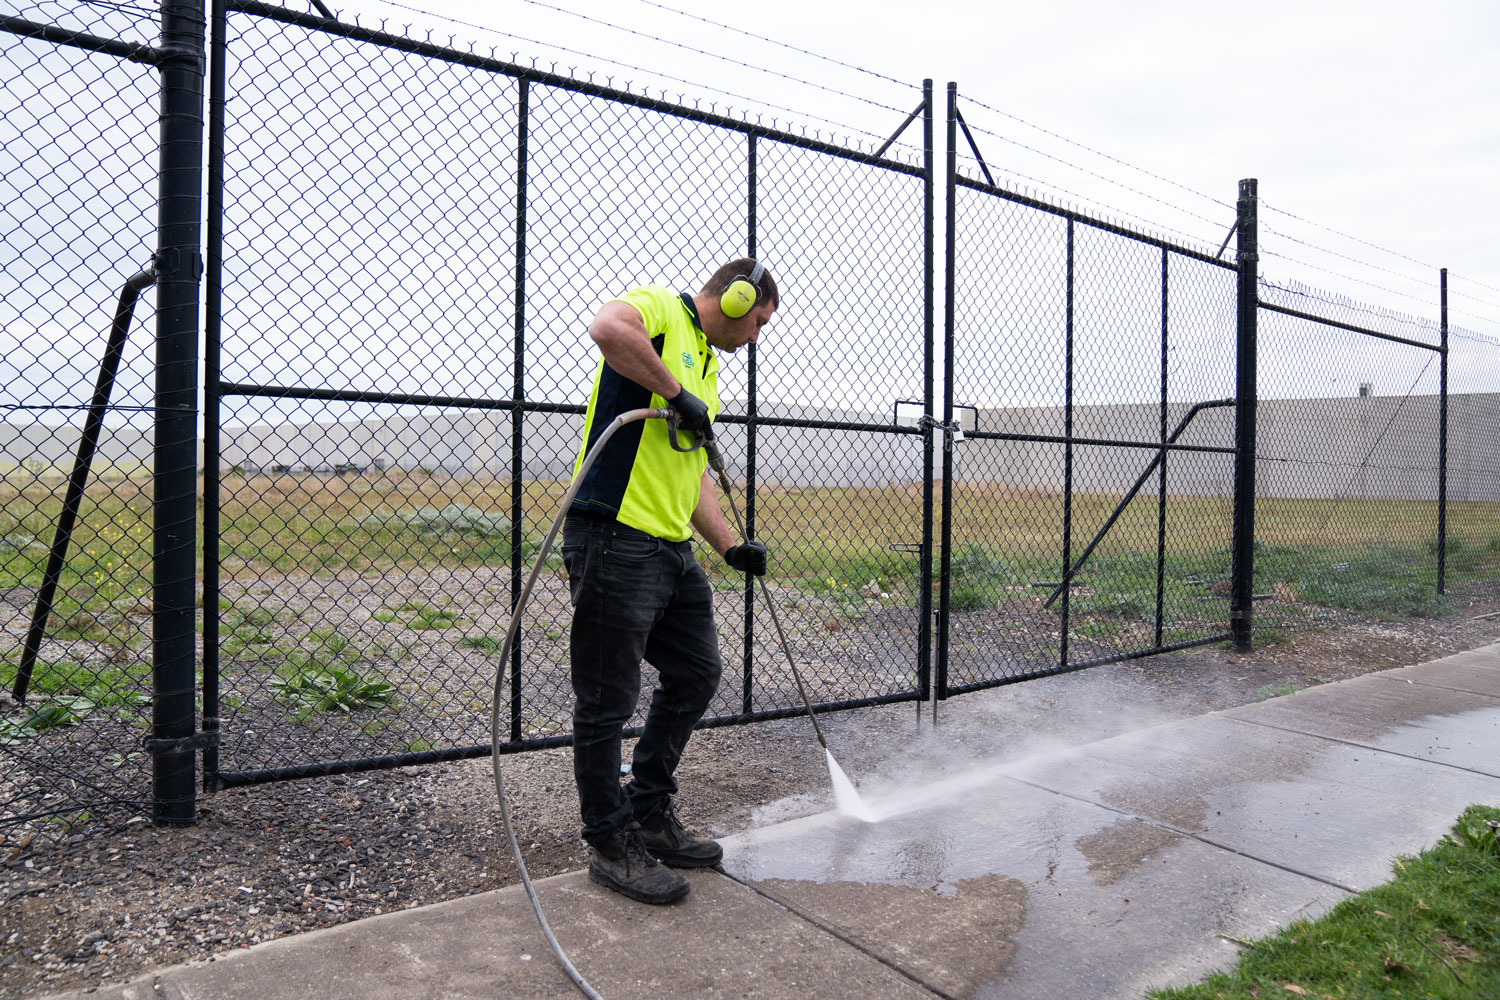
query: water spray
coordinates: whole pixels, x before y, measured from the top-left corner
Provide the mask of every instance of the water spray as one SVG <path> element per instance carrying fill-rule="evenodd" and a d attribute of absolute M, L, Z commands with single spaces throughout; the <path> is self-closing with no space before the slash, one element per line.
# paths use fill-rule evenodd
<path fill-rule="evenodd" d="M 575 496 L 593 462 L 608 441 L 623 425 L 646 419 L 668 420 L 668 439 L 675 451 L 690 452 L 703 448 L 730 505 L 740 537 L 745 537 L 745 530 L 722 459 L 710 431 L 691 435 L 691 442 L 684 446 L 679 439 L 678 413 L 669 407 L 635 409 L 620 414 L 609 424 L 585 454 L 544 539 L 515 606 L 500 653 L 491 710 L 492 770 L 503 826 L 518 873 L 546 941 L 572 982 L 591 1000 L 601 1000 L 598 994 L 582 977 L 558 943 L 544 915 L 530 878 L 515 834 L 504 789 L 500 761 L 500 713 L 507 667 L 521 618 L 543 566 Z M 780 641 L 817 740 L 824 749 L 838 809 L 843 813 L 869 823 L 877 819 L 861 800 L 856 789 L 834 759 L 809 700 L 785 634 L 763 578 L 758 577 L 764 602 L 772 617 Z"/>

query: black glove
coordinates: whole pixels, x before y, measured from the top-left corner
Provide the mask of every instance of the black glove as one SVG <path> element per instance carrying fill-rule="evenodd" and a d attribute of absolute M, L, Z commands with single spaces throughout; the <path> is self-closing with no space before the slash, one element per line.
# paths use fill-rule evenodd
<path fill-rule="evenodd" d="M 711 420 L 707 404 L 701 399 L 684 388 L 675 396 L 666 402 L 679 413 L 679 427 L 694 433 L 706 434 L 710 432 Z"/>
<path fill-rule="evenodd" d="M 751 575 L 762 576 L 766 573 L 768 552 L 766 546 L 758 541 L 752 540 L 731 547 L 724 553 L 724 560 L 732 568 Z"/>

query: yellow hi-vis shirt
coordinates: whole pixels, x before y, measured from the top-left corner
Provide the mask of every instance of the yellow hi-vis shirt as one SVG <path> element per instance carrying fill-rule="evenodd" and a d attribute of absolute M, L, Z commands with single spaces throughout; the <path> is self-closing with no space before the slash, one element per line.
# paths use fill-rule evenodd
<path fill-rule="evenodd" d="M 669 445 L 667 421 L 652 419 L 627 424 L 612 436 L 582 482 L 570 509 L 609 516 L 631 527 L 670 541 L 684 541 L 692 535 L 691 516 L 697 504 L 707 457 L 702 450 L 682 454 Z M 624 301 L 640 312 L 652 344 L 668 371 L 690 392 L 706 402 L 712 419 L 721 409 L 717 386 L 718 359 L 706 341 L 691 297 L 655 284 L 635 289 L 611 301 Z M 574 466 L 575 476 L 585 454 L 618 414 L 637 408 L 667 406 L 665 399 L 617 373 L 602 357 L 594 378 L 583 435 L 583 447 Z"/>

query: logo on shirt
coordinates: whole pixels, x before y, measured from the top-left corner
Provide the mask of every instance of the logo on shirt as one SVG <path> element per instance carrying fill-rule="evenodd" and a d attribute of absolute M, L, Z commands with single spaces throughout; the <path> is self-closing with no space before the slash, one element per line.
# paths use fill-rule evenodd
<path fill-rule="evenodd" d="M 693 356 L 690 352 L 684 351 L 681 355 L 682 362 L 685 368 L 692 369 L 695 365 L 695 361 Z"/>

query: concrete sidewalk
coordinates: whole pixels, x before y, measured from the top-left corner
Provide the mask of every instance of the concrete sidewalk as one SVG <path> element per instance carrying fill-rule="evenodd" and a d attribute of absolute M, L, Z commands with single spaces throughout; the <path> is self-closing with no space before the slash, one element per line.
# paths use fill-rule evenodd
<path fill-rule="evenodd" d="M 1262 935 L 1389 879 L 1391 858 L 1431 846 L 1470 803 L 1500 804 L 1500 649 L 1499 645 L 1016 761 L 995 763 L 915 787 L 866 795 L 880 821 L 870 825 L 831 813 L 795 820 L 725 839 L 725 871 L 694 871 L 688 899 L 669 907 L 642 907 L 593 885 L 581 871 L 536 883 L 549 923 L 578 970 L 608 1000 L 673 997 L 1127 998 L 1153 986 L 1186 983 L 1235 959 L 1234 939 Z M 548 949 L 520 886 L 258 945 L 208 962 L 170 968 L 88 996 L 108 998 L 511 998 L 579 995 Z"/>

